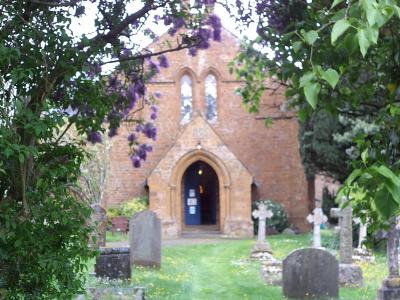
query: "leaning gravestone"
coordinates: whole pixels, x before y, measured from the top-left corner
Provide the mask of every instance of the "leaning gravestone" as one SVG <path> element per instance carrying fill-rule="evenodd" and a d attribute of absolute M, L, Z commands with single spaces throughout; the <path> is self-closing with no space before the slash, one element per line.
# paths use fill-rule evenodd
<path fill-rule="evenodd" d="M 94 228 L 93 232 L 89 240 L 89 244 L 90 246 L 101 247 L 99 246 L 104 247 L 106 242 L 106 238 L 107 220 L 106 210 L 100 205 L 99 204 L 95 204 L 90 207 L 92 207 L 91 224 Z M 96 241 L 97 242 L 94 242 L 93 237 L 95 237 Z"/>
<path fill-rule="evenodd" d="M 154 212 L 147 210 L 146 211 L 138 212 L 131 218 L 129 226 L 129 239 L 131 254 L 131 265 L 153 267 L 159 268 L 161 265 L 161 221 Z"/>
<path fill-rule="evenodd" d="M 100 255 L 96 259 L 95 269 L 96 277 L 111 279 L 127 279 L 131 278 L 131 268 L 130 261 L 129 248 L 125 247 L 121 247 L 119 248 L 100 248 Z"/>
<path fill-rule="evenodd" d="M 283 284 L 283 293 L 285 297 L 298 299 L 328 299 L 337 298 L 339 293 L 339 264 L 335 257 L 327 251 L 317 248 L 303 248 L 305 249 L 294 250 L 283 262 L 283 272 L 282 276 Z"/>

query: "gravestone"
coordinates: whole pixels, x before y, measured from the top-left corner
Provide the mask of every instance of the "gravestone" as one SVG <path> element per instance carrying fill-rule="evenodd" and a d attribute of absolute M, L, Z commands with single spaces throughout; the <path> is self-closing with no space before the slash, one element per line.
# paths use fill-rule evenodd
<path fill-rule="evenodd" d="M 400 285 L 399 262 L 399 257 L 398 259 L 399 251 L 400 220 L 398 216 L 397 218 L 392 218 L 390 231 L 388 232 L 387 243 L 387 253 L 389 274 L 387 278 L 383 282 L 382 287 L 378 291 L 378 300 L 396 300 L 400 299 Z"/>
<path fill-rule="evenodd" d="M 104 248 L 100 247 L 100 255 L 96 259 L 95 269 L 96 277 L 111 279 L 127 279 L 131 278 L 131 272 L 130 259 L 129 248 L 125 247 L 115 248 Z"/>
<path fill-rule="evenodd" d="M 313 247 L 318 248 L 322 247 L 321 246 L 320 226 L 325 223 L 327 222 L 327 218 L 323 213 L 322 208 L 317 207 L 313 210 L 313 214 L 311 214 L 307 216 L 307 220 L 309 223 L 313 223 Z"/>
<path fill-rule="evenodd" d="M 253 247 L 251 253 L 251 258 L 270 259 L 271 257 L 272 251 L 266 239 L 266 219 L 272 217 L 273 215 L 272 211 L 267 209 L 267 205 L 261 202 L 258 205 L 258 209 L 253 211 L 252 215 L 259 220 L 258 225 L 258 234 L 257 241 Z"/>
<path fill-rule="evenodd" d="M 161 221 L 154 212 L 147 210 L 136 213 L 131 219 L 129 226 L 129 241 L 131 252 L 131 265 L 153 267 L 159 268 L 161 265 Z"/>
<path fill-rule="evenodd" d="M 362 222 L 360 218 L 355 218 L 353 223 L 359 224 L 359 239 L 357 248 L 353 250 L 353 261 L 367 262 L 370 263 L 375 261 L 375 258 L 371 251 L 370 251 L 364 246 L 363 242 L 366 240 L 367 236 L 367 224 L 366 222 Z"/>
<path fill-rule="evenodd" d="M 352 223 L 352 208 L 350 203 L 344 209 L 336 208 L 332 208 L 330 212 L 332 217 L 339 218 L 340 232 L 340 252 L 339 281 L 341 285 L 346 286 L 352 286 L 359 287 L 363 285 L 363 277 L 361 268 L 357 265 L 353 263 L 353 252 Z M 342 200 L 342 204 L 345 204 L 347 200 L 344 197 Z"/>
<path fill-rule="evenodd" d="M 104 247 L 106 242 L 106 241 L 107 218 L 106 211 L 101 205 L 97 204 L 92 205 L 91 225 L 94 226 L 94 230 L 89 240 L 89 245 L 93 247 L 94 245 L 96 248 L 100 247 Z M 93 237 L 97 238 L 95 243 L 94 243 Z"/>
<path fill-rule="evenodd" d="M 339 266 L 338 262 L 334 256 L 325 250 L 317 248 L 305 248 L 303 249 L 295 250 L 284 259 L 283 264 L 283 272 L 282 276 L 283 284 L 283 293 L 285 297 L 300 299 L 328 299 L 337 298 L 339 293 Z"/>

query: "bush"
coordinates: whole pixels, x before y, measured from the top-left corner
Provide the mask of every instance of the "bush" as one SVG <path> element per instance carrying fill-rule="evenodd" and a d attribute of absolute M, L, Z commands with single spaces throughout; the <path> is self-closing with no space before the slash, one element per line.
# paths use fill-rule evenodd
<path fill-rule="evenodd" d="M 282 205 L 271 200 L 258 200 L 260 201 L 253 202 L 253 210 L 257 209 L 260 202 L 264 202 L 267 207 L 267 209 L 271 210 L 273 214 L 272 218 L 266 220 L 266 227 L 268 228 L 272 228 L 279 232 L 281 232 L 285 229 L 289 227 L 288 215 L 287 214 L 284 209 Z M 258 219 L 253 218 L 254 226 L 254 231 L 256 235 L 258 232 Z"/>
<path fill-rule="evenodd" d="M 329 223 L 332 224 L 336 225 L 338 223 L 338 219 L 336 218 L 331 218 L 330 213 L 331 208 L 338 207 L 338 205 L 335 201 L 336 195 L 332 193 L 330 193 L 327 187 L 324 187 L 323 191 L 322 200 L 322 207 L 323 213 L 327 216 L 328 220 Z"/>
<path fill-rule="evenodd" d="M 123 216 L 130 218 L 132 216 L 136 213 L 140 211 L 147 210 L 149 205 L 148 198 L 144 196 L 140 197 L 134 198 L 123 203 L 117 208 L 108 208 L 107 211 L 107 217 L 110 219 L 114 217 Z"/>
<path fill-rule="evenodd" d="M 129 217 L 129 218 L 135 214 L 135 213 L 148 209 L 148 202 L 147 197 L 141 197 L 139 198 L 134 198 L 125 202 L 121 205 L 121 215 L 124 216 Z"/>

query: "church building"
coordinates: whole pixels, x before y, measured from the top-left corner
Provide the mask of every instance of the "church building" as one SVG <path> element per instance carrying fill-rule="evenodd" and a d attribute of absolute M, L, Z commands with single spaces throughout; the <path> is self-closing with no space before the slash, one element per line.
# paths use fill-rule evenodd
<path fill-rule="evenodd" d="M 133 168 L 128 155 L 127 131 L 122 128 L 117 136 L 111 139 L 109 177 L 103 203 L 108 207 L 116 207 L 122 202 L 139 196 L 148 195 L 151 208 L 161 218 L 164 237 L 176 237 L 192 229 L 219 232 L 230 237 L 253 237 L 253 225 L 251 216 L 252 202 L 261 199 L 269 199 L 281 203 L 288 214 L 290 223 L 301 231 L 309 230 L 306 219 L 309 209 L 309 190 L 299 154 L 298 123 L 296 116 L 284 109 L 284 91 L 280 88 L 273 93 L 265 92 L 259 114 L 249 114 L 243 106 L 242 100 L 235 90 L 244 84 L 237 80 L 234 74 L 230 74 L 228 65 L 239 52 L 240 41 L 231 33 L 223 28 L 221 42 L 212 42 L 210 49 L 198 51 L 196 56 L 192 56 L 185 50 L 166 54 L 171 67 L 162 70 L 147 86 L 149 92 L 160 93 L 159 114 L 155 124 L 158 130 L 157 140 L 153 144 L 153 150 L 141 168 Z M 268 115 L 274 119 L 271 127 L 265 127 L 264 117 Z M 156 49 L 158 44 L 170 38 L 167 34 L 149 47 Z"/>

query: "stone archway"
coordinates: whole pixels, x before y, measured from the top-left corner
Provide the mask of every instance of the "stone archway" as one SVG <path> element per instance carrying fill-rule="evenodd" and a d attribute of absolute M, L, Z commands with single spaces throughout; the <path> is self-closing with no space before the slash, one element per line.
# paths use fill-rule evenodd
<path fill-rule="evenodd" d="M 253 235 L 253 226 L 251 218 L 251 190 L 252 178 L 251 174 L 224 142 L 218 134 L 200 114 L 194 114 L 193 119 L 185 125 L 180 135 L 151 172 L 147 179 L 149 189 L 150 209 L 156 212 L 162 221 L 163 235 L 167 237 L 176 237 L 181 235 L 184 221 L 183 215 L 182 186 L 182 179 L 188 167 L 197 161 L 201 161 L 209 165 L 215 172 L 218 178 L 219 208 L 218 214 L 219 218 L 219 227 L 223 234 L 234 237 L 249 237 Z"/>
<path fill-rule="evenodd" d="M 185 226 L 185 206 L 183 205 L 184 187 L 184 179 L 186 171 L 194 164 L 200 161 L 205 163 L 211 167 L 216 174 L 218 181 L 218 193 L 219 199 L 218 208 L 218 226 L 222 231 L 229 213 L 230 203 L 230 178 L 227 169 L 221 160 L 213 154 L 206 151 L 197 149 L 188 153 L 177 162 L 172 171 L 170 181 L 171 208 L 172 208 L 171 214 L 173 219 L 175 219 L 178 227 L 178 232 L 181 233 Z"/>

